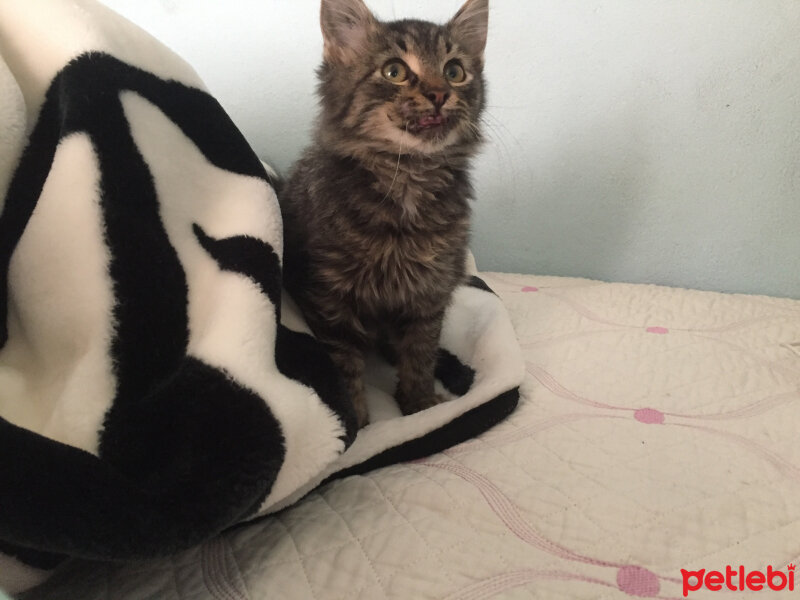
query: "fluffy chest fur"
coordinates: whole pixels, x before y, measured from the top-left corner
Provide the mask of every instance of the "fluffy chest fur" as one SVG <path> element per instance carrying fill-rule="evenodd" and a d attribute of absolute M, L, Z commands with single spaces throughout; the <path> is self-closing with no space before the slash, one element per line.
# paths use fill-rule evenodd
<path fill-rule="evenodd" d="M 450 294 L 463 276 L 463 260 L 469 232 L 469 186 L 465 173 L 431 162 L 375 158 L 366 166 L 354 160 L 337 158 L 316 150 L 307 154 L 298 166 L 304 177 L 294 177 L 287 192 L 295 200 L 286 210 L 287 270 L 303 273 L 304 287 L 353 304 L 355 312 L 366 317 L 377 318 L 387 313 L 434 312 L 447 303 Z M 297 247 L 305 248 L 305 253 L 292 252 Z"/>

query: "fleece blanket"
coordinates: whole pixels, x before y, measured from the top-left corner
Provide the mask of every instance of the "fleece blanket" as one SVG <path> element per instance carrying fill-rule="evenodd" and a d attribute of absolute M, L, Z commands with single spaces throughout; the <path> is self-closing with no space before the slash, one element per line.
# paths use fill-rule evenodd
<path fill-rule="evenodd" d="M 145 33 L 94 0 L 3 0 L 0 4 L 0 460 L 0 587 L 17 592 L 65 556 L 107 560 L 128 560 L 167 555 L 202 542 L 234 524 L 284 508 L 326 480 L 428 455 L 486 430 L 514 410 L 524 370 L 518 345 L 502 302 L 475 276 L 456 291 L 442 334 L 437 376 L 449 402 L 404 418 L 392 399 L 392 367 L 374 358 L 369 369 L 371 425 L 357 432 L 353 411 L 327 355 L 281 290 L 282 227 L 271 176 L 190 66 Z"/>

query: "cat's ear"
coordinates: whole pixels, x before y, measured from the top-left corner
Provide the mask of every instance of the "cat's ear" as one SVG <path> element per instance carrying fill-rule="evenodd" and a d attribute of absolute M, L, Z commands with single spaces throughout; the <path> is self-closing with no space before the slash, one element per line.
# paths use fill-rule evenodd
<path fill-rule="evenodd" d="M 457 39 L 460 46 L 467 52 L 475 56 L 481 56 L 485 49 L 488 33 L 488 21 L 489 11 L 488 0 L 467 0 L 447 26 Z"/>
<path fill-rule="evenodd" d="M 345 63 L 351 62 L 367 49 L 369 36 L 377 25 L 377 21 L 371 12 L 362 0 L 321 0 L 321 12 L 320 17 L 324 43 L 324 60 L 328 62 Z"/>

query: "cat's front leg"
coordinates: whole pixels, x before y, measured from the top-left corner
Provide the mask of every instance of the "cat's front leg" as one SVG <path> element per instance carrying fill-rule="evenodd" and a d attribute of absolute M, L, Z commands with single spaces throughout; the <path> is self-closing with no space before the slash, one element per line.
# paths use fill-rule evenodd
<path fill-rule="evenodd" d="M 331 358 L 339 371 L 342 377 L 346 392 L 351 400 L 357 419 L 358 427 L 362 428 L 369 423 L 369 416 L 365 392 L 364 377 L 365 360 L 363 351 L 355 345 L 351 345 L 341 341 L 327 344 Z"/>
<path fill-rule="evenodd" d="M 407 323 L 397 332 L 397 362 L 398 382 L 395 398 L 402 412 L 407 415 L 429 408 L 441 402 L 444 399 L 434 392 L 434 376 L 438 353 L 438 348 L 444 314 L 443 310 L 431 317 L 417 319 Z"/>
<path fill-rule="evenodd" d="M 334 303 L 329 301 L 329 296 L 315 298 L 316 302 L 304 310 L 308 323 L 318 339 L 325 347 L 341 377 L 344 389 L 353 406 L 359 429 L 369 424 L 369 418 L 364 381 L 365 359 L 365 349 L 370 345 L 370 335 L 347 303 Z"/>

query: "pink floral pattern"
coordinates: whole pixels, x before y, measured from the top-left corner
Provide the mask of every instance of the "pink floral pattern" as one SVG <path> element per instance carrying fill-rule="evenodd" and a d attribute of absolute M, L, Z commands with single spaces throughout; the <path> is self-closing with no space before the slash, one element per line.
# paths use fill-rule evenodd
<path fill-rule="evenodd" d="M 558 278 L 489 273 L 485 279 L 507 305 L 523 349 L 528 373 L 519 408 L 505 421 L 482 436 L 428 458 L 333 482 L 277 516 L 227 533 L 198 550 L 171 559 L 133 566 L 91 565 L 73 575 L 70 597 L 104 600 L 109 590 L 126 590 L 125 600 L 146 589 L 150 597 L 186 600 L 197 597 L 236 599 L 284 597 L 325 600 L 405 598 L 463 600 L 506 598 L 593 600 L 643 598 L 682 599 L 681 569 L 719 569 L 728 564 L 758 568 L 800 561 L 800 352 L 800 302 Z M 691 598 L 740 597 L 699 591 Z"/>

